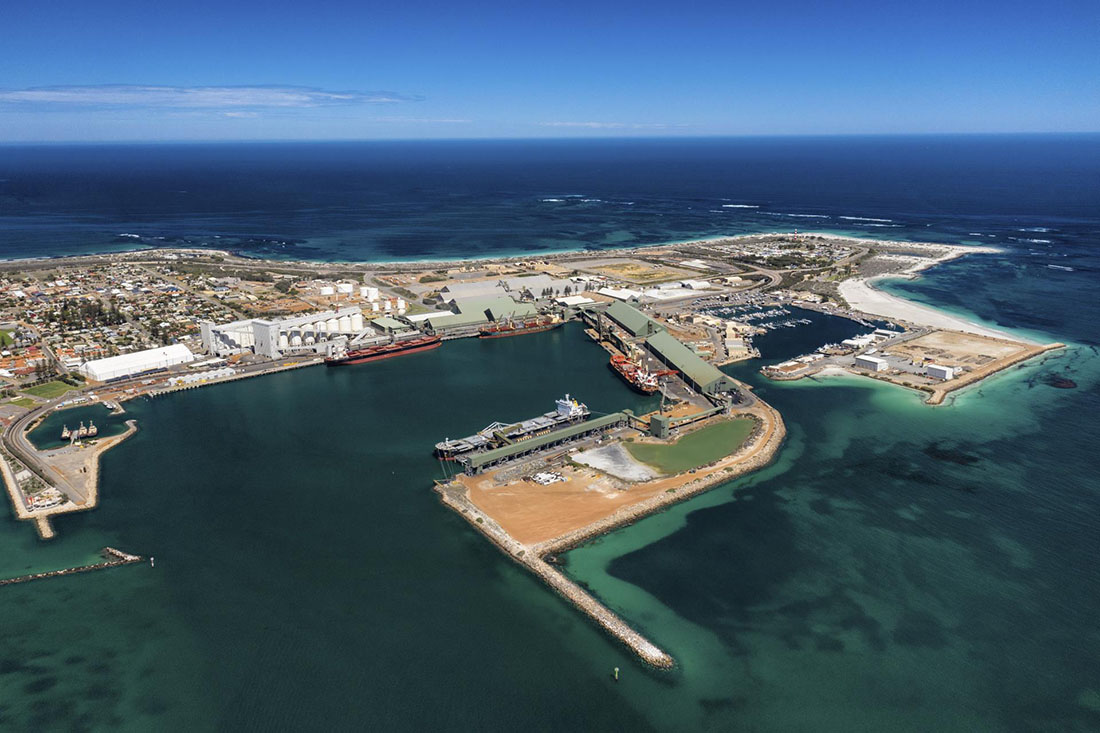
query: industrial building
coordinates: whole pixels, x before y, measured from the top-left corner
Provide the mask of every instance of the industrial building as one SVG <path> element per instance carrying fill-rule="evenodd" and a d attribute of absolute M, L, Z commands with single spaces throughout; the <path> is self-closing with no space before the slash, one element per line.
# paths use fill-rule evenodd
<path fill-rule="evenodd" d="M 187 347 L 181 344 L 167 346 L 85 362 L 79 367 L 79 371 L 89 379 L 101 382 L 106 382 L 169 368 L 178 365 L 192 362 L 195 357 Z"/>
<path fill-rule="evenodd" d="M 452 332 L 475 328 L 492 321 L 499 321 L 511 318 L 524 318 L 537 315 L 539 310 L 531 303 L 519 303 L 507 296 L 488 296 L 486 297 L 471 297 L 457 300 L 455 306 L 457 312 L 441 312 L 425 318 L 434 331 Z"/>
<path fill-rule="evenodd" d="M 952 367 L 934 364 L 926 364 L 926 372 L 929 377 L 946 381 L 953 379 L 955 375 L 955 371 Z"/>
<path fill-rule="evenodd" d="M 670 368 L 676 370 L 686 383 L 701 394 L 711 396 L 734 390 L 737 382 L 711 364 L 705 361 L 686 346 L 664 330 L 646 338 L 646 344 L 650 350 L 659 360 Z"/>
<path fill-rule="evenodd" d="M 629 424 L 630 414 L 624 411 L 595 418 L 538 436 L 529 438 L 494 449 L 477 453 L 470 453 L 459 456 L 457 460 L 464 468 L 466 473 L 472 475 L 505 462 L 519 458 L 544 449 L 570 442 L 601 432 Z"/>
<path fill-rule="evenodd" d="M 339 337 L 352 337 L 364 331 L 364 319 L 359 306 L 350 306 L 336 310 L 275 320 L 263 319 L 248 319 L 221 325 L 206 322 L 201 324 L 201 335 L 204 348 L 211 354 L 217 356 L 226 356 L 248 351 L 274 359 L 289 353 L 315 352 L 322 353 L 327 343 Z"/>
<path fill-rule="evenodd" d="M 629 334 L 635 337 L 645 337 L 665 331 L 664 325 L 637 309 L 623 302 L 614 302 L 607 308 L 606 315 Z"/>
<path fill-rule="evenodd" d="M 885 360 L 877 357 L 865 355 L 857 355 L 854 361 L 856 367 L 876 372 L 886 371 L 890 364 Z"/>

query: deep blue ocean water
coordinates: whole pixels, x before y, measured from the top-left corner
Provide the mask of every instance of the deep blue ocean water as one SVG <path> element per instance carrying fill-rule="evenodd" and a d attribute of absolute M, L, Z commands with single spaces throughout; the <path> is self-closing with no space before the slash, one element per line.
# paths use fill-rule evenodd
<path fill-rule="evenodd" d="M 757 375 L 758 361 L 727 367 L 783 412 L 790 435 L 775 465 L 569 552 L 566 570 L 678 659 L 671 673 L 647 670 L 438 503 L 431 491 L 433 441 L 492 421 L 534 414 L 567 389 L 602 411 L 646 406 L 606 370 L 604 353 L 573 327 L 522 339 L 451 342 L 438 351 L 349 370 L 304 370 L 127 404 L 140 432 L 103 458 L 103 506 L 59 521 L 60 538 L 45 544 L 0 509 L 0 576 L 85 562 L 104 544 L 157 556 L 157 568 L 137 567 L 0 589 L 0 730 L 438 730 L 1085 731 L 1100 729 L 1100 428 L 1100 136 L 930 138 L 0 148 L 0 243 L 4 256 L 46 256 L 124 246 L 119 232 L 237 249 L 254 256 L 336 259 L 416 258 L 630 245 L 770 229 L 809 229 L 998 245 L 1002 253 L 961 258 L 888 290 L 1067 348 L 999 375 L 933 409 L 903 389 L 850 376 L 776 384 Z M 813 315 L 813 326 L 774 331 L 759 339 L 763 363 L 777 362 L 859 329 L 846 320 Z M 1077 383 L 1065 391 L 1046 384 L 1053 374 Z"/>
<path fill-rule="evenodd" d="M 567 249 L 599 249 L 765 230 L 826 230 L 895 238 L 942 238 L 1054 250 L 1096 229 L 1100 191 L 1100 136 L 1044 136 L 720 139 L 629 141 L 526 141 L 0 147 L 0 257 L 45 256 L 136 246 L 135 233 L 148 245 L 214 246 L 259 256 L 339 260 L 376 260 L 482 256 Z"/>

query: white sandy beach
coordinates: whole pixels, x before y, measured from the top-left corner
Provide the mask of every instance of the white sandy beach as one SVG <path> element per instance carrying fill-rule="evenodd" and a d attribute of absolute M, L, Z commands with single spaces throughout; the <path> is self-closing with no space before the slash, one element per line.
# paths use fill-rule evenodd
<path fill-rule="evenodd" d="M 909 322 L 917 325 L 976 334 L 996 338 L 1002 338 L 1018 341 L 1023 340 L 1018 336 L 977 324 L 960 317 L 920 304 L 900 298 L 873 287 L 874 281 L 885 278 L 878 277 L 867 279 L 851 279 L 839 283 L 839 291 L 852 308 L 866 313 Z"/>

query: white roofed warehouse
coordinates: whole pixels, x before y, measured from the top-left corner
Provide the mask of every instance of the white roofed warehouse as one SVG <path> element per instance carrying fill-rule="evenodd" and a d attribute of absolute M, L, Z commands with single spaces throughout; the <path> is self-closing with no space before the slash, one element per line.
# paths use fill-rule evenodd
<path fill-rule="evenodd" d="M 91 380 L 104 382 L 164 369 L 193 361 L 195 357 L 187 347 L 181 344 L 167 346 L 85 362 L 79 367 L 79 371 Z"/>

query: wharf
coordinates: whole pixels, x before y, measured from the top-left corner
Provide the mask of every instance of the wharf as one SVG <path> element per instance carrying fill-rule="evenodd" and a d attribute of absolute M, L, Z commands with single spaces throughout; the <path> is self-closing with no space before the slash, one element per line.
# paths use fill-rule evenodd
<path fill-rule="evenodd" d="M 675 665 L 674 659 L 546 560 L 548 556 L 559 554 L 607 533 L 768 465 L 776 456 L 785 439 L 786 429 L 778 410 L 757 399 L 750 412 L 757 422 L 753 432 L 736 452 L 716 462 L 685 474 L 657 479 L 646 494 L 643 483 L 627 491 L 639 491 L 638 500 L 621 506 L 594 521 L 589 517 L 581 523 L 562 523 L 549 538 L 532 537 L 522 541 L 502 525 L 507 519 L 496 520 L 474 502 L 468 477 L 459 477 L 449 482 L 436 482 L 435 489 L 444 504 L 455 511 L 515 562 L 523 566 L 586 615 L 601 628 L 629 648 L 644 662 L 655 667 L 668 669 Z"/>
<path fill-rule="evenodd" d="M 30 581 L 89 572 L 144 562 L 145 558 L 138 555 L 134 555 L 106 546 L 101 552 L 105 559 L 101 562 L 92 564 L 27 575 L 6 579 L 0 579 L 0 586 L 4 586 L 25 583 Z"/>

